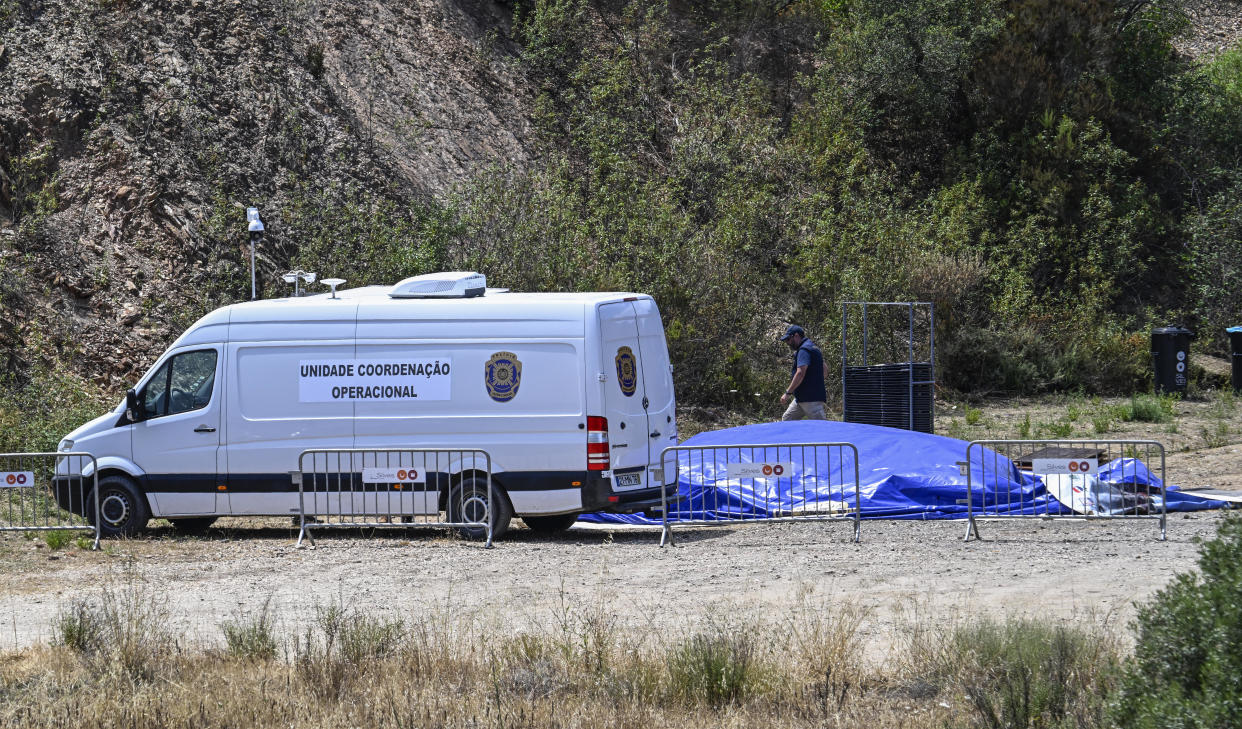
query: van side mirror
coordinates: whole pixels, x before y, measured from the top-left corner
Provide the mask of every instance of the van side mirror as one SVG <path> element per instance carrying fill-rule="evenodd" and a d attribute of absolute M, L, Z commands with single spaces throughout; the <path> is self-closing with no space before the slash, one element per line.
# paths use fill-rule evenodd
<path fill-rule="evenodd" d="M 139 401 L 137 394 L 133 388 L 126 391 L 126 417 L 131 422 L 138 422 L 143 414 L 143 410 Z"/>

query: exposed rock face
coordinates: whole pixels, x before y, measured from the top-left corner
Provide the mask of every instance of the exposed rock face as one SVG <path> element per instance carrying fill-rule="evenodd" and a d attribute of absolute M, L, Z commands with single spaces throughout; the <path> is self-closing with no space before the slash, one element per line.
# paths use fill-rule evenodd
<path fill-rule="evenodd" d="M 1179 51 L 1196 58 L 1204 57 L 1210 58 L 1229 48 L 1236 47 L 1242 40 L 1242 0 L 1186 0 L 1185 7 L 1191 23 L 1191 32 L 1175 43 Z"/>
<path fill-rule="evenodd" d="M 479 165 L 501 161 L 522 166 L 529 160 L 525 141 L 530 131 L 525 108 L 526 94 L 517 77 L 513 55 L 517 49 L 508 40 L 508 9 L 489 0 L 424 0 L 410 4 L 395 4 L 371 0 L 352 4 L 320 3 L 307 30 L 324 51 L 325 78 L 343 107 L 357 120 L 365 138 L 389 149 L 401 175 L 438 194 L 478 169 Z"/>
<path fill-rule="evenodd" d="M 261 0 L 0 0 L 0 310 L 0 347 L 9 366 L 24 358 L 31 331 L 49 332 L 57 348 L 90 353 L 80 359 L 82 371 L 102 381 L 132 377 L 208 305 L 203 293 L 221 276 L 249 276 L 236 265 L 245 249 L 244 205 L 258 204 L 272 227 L 298 190 L 355 186 L 401 204 L 443 194 L 482 167 L 499 162 L 523 164 L 528 160 L 529 94 L 517 72 L 509 36 L 510 10 L 489 0 L 331 1 Z M 273 234 L 261 252 L 261 275 L 270 276 L 287 263 L 298 241 Z"/>

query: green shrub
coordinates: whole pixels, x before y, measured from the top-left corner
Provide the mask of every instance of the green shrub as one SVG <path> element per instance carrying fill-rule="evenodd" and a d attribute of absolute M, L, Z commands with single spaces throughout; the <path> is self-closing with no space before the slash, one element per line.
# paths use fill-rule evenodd
<path fill-rule="evenodd" d="M 96 604 L 84 599 L 75 599 L 60 611 L 52 627 L 52 644 L 66 647 L 80 654 L 93 654 L 102 648 L 106 639 L 102 614 Z"/>
<path fill-rule="evenodd" d="M 126 583 L 107 585 L 97 597 L 73 601 L 58 617 L 53 628 L 53 643 L 67 647 L 87 658 L 94 669 L 102 673 L 118 673 L 129 681 L 148 681 L 154 677 L 161 662 L 173 653 L 176 647 L 175 635 L 170 625 L 166 600 L 160 599 L 149 589 L 130 574 Z"/>
<path fill-rule="evenodd" d="M 911 637 L 908 672 L 940 691 L 948 689 L 965 698 L 973 712 L 976 725 L 993 729 L 1040 727 L 1102 727 L 1107 702 L 1115 683 L 1119 655 L 1112 635 L 1095 627 L 1029 619 L 1011 619 L 1004 622 L 986 620 L 960 625 L 947 634 L 930 632 Z"/>
<path fill-rule="evenodd" d="M 239 615 L 233 619 L 223 622 L 220 626 L 225 638 L 226 650 L 229 655 L 242 658 L 263 660 L 275 658 L 278 650 L 278 644 L 274 631 L 274 618 L 270 609 L 270 599 L 267 599 L 258 613 L 248 616 Z"/>
<path fill-rule="evenodd" d="M 1132 396 L 1128 405 L 1122 405 L 1121 419 L 1128 422 L 1167 423 L 1172 421 L 1174 416 L 1174 405 L 1176 397 L 1172 395 L 1153 395 L 1142 394 Z"/>
<path fill-rule="evenodd" d="M 1074 427 L 1072 423 L 1065 421 L 1058 421 L 1046 425 L 1048 432 L 1055 437 L 1060 438 L 1067 438 L 1073 433 Z"/>
<path fill-rule="evenodd" d="M 1218 420 L 1213 427 L 1203 426 L 1201 429 L 1201 434 L 1206 448 L 1218 448 L 1229 444 L 1230 428 L 1228 422 L 1222 420 Z"/>
<path fill-rule="evenodd" d="M 1201 545 L 1197 573 L 1183 573 L 1139 608 L 1134 625 L 1137 642 L 1133 658 L 1127 662 L 1113 717 L 1119 726 L 1128 729 L 1152 729 L 1170 727 L 1205 729 L 1225 729 L 1242 726 L 1242 519 L 1232 515 L 1221 524 L 1215 537 Z"/>
<path fill-rule="evenodd" d="M 713 706 L 719 706 L 746 698 L 756 687 L 758 676 L 754 645 L 746 633 L 736 633 L 728 635 L 698 634 L 675 649 L 669 659 L 669 669 L 675 693 L 692 702 L 703 702 Z"/>
<path fill-rule="evenodd" d="M 403 622 L 398 619 L 389 619 L 360 612 L 353 612 L 349 619 L 341 624 L 339 639 L 340 653 L 345 660 L 356 665 L 372 660 L 380 659 L 392 655 L 403 646 L 406 636 L 406 630 Z"/>
<path fill-rule="evenodd" d="M 51 530 L 42 532 L 44 543 L 52 550 L 58 550 L 67 546 L 73 541 L 73 532 L 66 530 Z"/>
<path fill-rule="evenodd" d="M 37 364 L 21 379 L 12 374 L 0 375 L 0 447 L 5 452 L 44 452 L 55 451 L 60 439 L 75 428 L 99 415 L 107 409 L 102 388 L 72 374 L 72 367 Z M 46 407 L 49 402 L 57 403 L 55 408 Z"/>
<path fill-rule="evenodd" d="M 1039 726 L 1056 727 L 1099 726 L 1102 722 L 1108 690 L 1111 686 L 1117 658 L 1115 653 L 1101 649 L 1098 637 L 1067 625 L 1018 620 L 1001 624 L 985 623 L 963 630 L 955 638 L 971 645 L 974 654 L 959 679 L 964 683 L 977 717 L 983 726 L 996 729 Z"/>
<path fill-rule="evenodd" d="M 962 420 L 957 418 L 950 418 L 944 428 L 944 433 L 947 437 L 962 440 L 969 440 L 970 436 Z"/>
<path fill-rule="evenodd" d="M 982 410 L 968 406 L 967 405 L 965 412 L 965 420 L 967 425 L 974 426 L 980 423 L 982 415 Z"/>

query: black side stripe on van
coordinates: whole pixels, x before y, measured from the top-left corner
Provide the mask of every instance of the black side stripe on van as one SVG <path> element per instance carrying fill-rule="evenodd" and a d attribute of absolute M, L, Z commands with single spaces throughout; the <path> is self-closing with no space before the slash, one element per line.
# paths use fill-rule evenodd
<path fill-rule="evenodd" d="M 217 492 L 220 485 L 227 485 L 227 493 L 296 493 L 298 489 L 287 472 L 280 473 L 234 474 L 219 479 L 216 474 L 148 474 L 140 479 L 140 485 L 147 493 L 188 493 Z M 586 487 L 602 481 L 597 472 L 577 471 L 550 471 L 546 472 L 506 472 L 495 476 L 494 481 L 508 491 L 530 491 L 575 488 L 574 481 Z M 409 491 L 436 490 L 451 485 L 451 475 L 443 473 L 427 473 L 427 483 L 408 485 L 402 490 Z M 337 476 L 333 474 L 320 474 L 316 477 L 329 489 L 338 487 Z M 362 490 L 361 474 L 356 472 L 352 475 L 353 487 L 346 479 L 344 487 Z M 368 489 L 374 489 L 374 484 L 367 484 Z"/>

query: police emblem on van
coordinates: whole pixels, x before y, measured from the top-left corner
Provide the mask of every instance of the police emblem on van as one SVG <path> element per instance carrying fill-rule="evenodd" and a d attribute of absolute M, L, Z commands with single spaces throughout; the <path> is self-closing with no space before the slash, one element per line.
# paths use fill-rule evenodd
<path fill-rule="evenodd" d="M 636 359 L 631 349 L 627 346 L 622 346 L 618 350 L 615 360 L 619 385 L 624 395 L 633 396 L 636 390 L 637 382 L 637 366 Z"/>
<path fill-rule="evenodd" d="M 485 366 L 485 381 L 489 396 L 496 402 L 509 402 L 515 397 L 519 390 L 521 374 L 521 364 L 515 353 L 503 351 L 493 354 Z"/>

